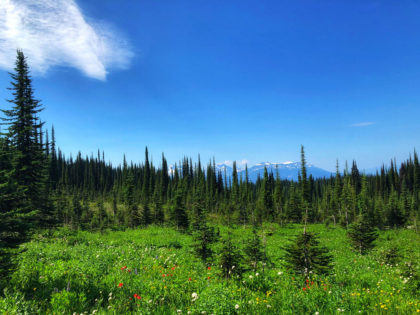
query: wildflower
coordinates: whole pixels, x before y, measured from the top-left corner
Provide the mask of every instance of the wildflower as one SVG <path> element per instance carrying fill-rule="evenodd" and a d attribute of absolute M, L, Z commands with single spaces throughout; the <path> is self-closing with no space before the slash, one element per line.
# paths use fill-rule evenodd
<path fill-rule="evenodd" d="M 193 292 L 192 295 L 192 302 L 196 301 L 198 298 L 198 294 L 195 292 Z"/>
<path fill-rule="evenodd" d="M 182 313 L 182 310 L 177 310 L 178 315 L 179 314 Z"/>
<path fill-rule="evenodd" d="M 318 310 L 316 313 L 315 311 L 315 315 L 319 315 L 319 314 Z"/>
<path fill-rule="evenodd" d="M 251 279 L 254 277 L 251 275 L 248 277 Z"/>
<path fill-rule="evenodd" d="M 92 314 L 94 314 L 98 311 L 96 310 L 94 310 L 93 309 Z"/>
<path fill-rule="evenodd" d="M 259 275 L 258 271 L 255 275 L 255 276 L 259 276 Z"/>
<path fill-rule="evenodd" d="M 126 266 L 124 266 L 120 269 L 123 270 L 124 270 L 128 267 Z"/>
<path fill-rule="evenodd" d="M 175 270 L 175 266 L 171 268 L 172 271 Z"/>
<path fill-rule="evenodd" d="M 112 292 L 110 292 L 109 294 L 110 298 L 112 296 Z"/>
<path fill-rule="evenodd" d="M 133 296 L 134 296 L 134 298 L 138 299 L 142 299 L 141 298 L 136 292 Z"/>
<path fill-rule="evenodd" d="M 190 281 L 192 280 L 191 277 L 187 280 Z"/>
<path fill-rule="evenodd" d="M 210 266 L 206 269 L 211 270 L 211 267 Z"/>
<path fill-rule="evenodd" d="M 106 308 L 111 309 L 112 306 L 110 305 Z"/>
<path fill-rule="evenodd" d="M 267 304 L 267 308 L 271 308 L 271 305 Z"/>
<path fill-rule="evenodd" d="M 123 283 L 119 283 L 118 286 L 119 287 L 121 288 L 123 285 Z"/>
<path fill-rule="evenodd" d="M 149 304 L 152 303 L 152 299 L 151 298 L 148 302 Z"/>
<path fill-rule="evenodd" d="M 278 271 L 278 274 L 279 276 L 283 274 L 284 273 L 280 271 L 279 273 Z"/>
<path fill-rule="evenodd" d="M 306 287 L 305 287 L 301 289 L 304 291 L 306 291 Z"/>
<path fill-rule="evenodd" d="M 239 305 L 237 303 L 235 306 L 235 309 L 239 309 Z"/>

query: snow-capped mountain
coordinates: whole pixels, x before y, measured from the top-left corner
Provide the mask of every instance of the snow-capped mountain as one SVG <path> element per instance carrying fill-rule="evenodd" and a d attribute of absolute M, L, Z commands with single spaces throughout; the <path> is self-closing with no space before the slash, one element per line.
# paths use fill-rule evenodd
<path fill-rule="evenodd" d="M 277 170 L 281 179 L 285 179 L 297 181 L 299 173 L 301 169 L 301 163 L 288 161 L 288 162 L 279 163 L 271 162 L 262 162 L 248 167 L 248 177 L 250 182 L 256 182 L 259 175 L 262 179 L 264 175 L 264 168 L 266 167 L 269 172 L 273 172 L 275 177 Z M 325 170 L 317 167 L 311 164 L 307 164 L 307 176 L 311 175 L 315 178 L 331 177 L 331 172 Z M 216 169 L 219 170 L 224 174 L 226 171 L 226 177 L 229 178 L 231 177 L 233 169 L 230 165 L 223 163 L 216 164 Z M 245 179 L 245 169 L 238 167 L 238 179 L 242 174 L 242 178 Z M 172 165 L 168 173 L 173 174 L 174 170 Z"/>
<path fill-rule="evenodd" d="M 277 170 L 281 179 L 285 179 L 297 181 L 299 173 L 301 169 L 301 163 L 288 161 L 288 162 L 279 163 L 267 162 L 262 162 L 257 164 L 253 166 L 248 167 L 248 175 L 250 181 L 255 182 L 259 176 L 262 178 L 264 174 L 264 168 L 266 167 L 269 172 L 273 172 L 275 177 Z M 331 174 L 330 172 L 323 169 L 317 167 L 311 164 L 306 164 L 307 172 L 307 176 L 311 175 L 315 178 L 329 177 Z M 245 171 L 241 170 L 238 174 L 242 174 L 243 178 L 245 177 Z"/>

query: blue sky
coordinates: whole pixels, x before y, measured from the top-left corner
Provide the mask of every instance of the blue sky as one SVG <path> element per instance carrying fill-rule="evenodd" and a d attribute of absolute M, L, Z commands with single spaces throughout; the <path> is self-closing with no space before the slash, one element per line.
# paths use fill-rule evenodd
<path fill-rule="evenodd" d="M 89 155 L 99 149 L 104 150 L 108 160 L 118 164 L 125 152 L 128 159 L 137 162 L 144 161 L 144 147 L 148 146 L 154 160 L 158 165 L 163 151 L 171 164 L 186 156 L 198 157 L 199 152 L 204 163 L 214 156 L 217 162 L 237 160 L 252 164 L 261 161 L 298 161 L 301 144 L 305 145 L 308 163 L 333 171 L 337 157 L 341 163 L 355 159 L 361 169 L 375 167 L 395 157 L 399 161 L 407 158 L 414 148 L 420 149 L 420 2 L 416 1 L 216 1 L 40 0 L 35 4 L 29 0 L 4 0 L 0 5 L 0 33 L 0 101 L 9 98 L 9 72 L 13 65 L 16 48 L 22 48 L 32 69 L 36 97 L 42 100 L 45 109 L 42 115 L 48 126 L 54 124 L 59 147 L 66 153 Z"/>

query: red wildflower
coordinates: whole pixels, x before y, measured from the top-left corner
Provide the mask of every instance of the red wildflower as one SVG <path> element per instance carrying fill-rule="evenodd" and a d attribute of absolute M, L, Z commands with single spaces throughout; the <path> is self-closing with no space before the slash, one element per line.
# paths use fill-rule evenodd
<path fill-rule="evenodd" d="M 207 278 L 210 279 L 210 276 Z"/>
<path fill-rule="evenodd" d="M 301 289 L 304 291 L 306 291 L 306 287 L 305 287 Z"/>
<path fill-rule="evenodd" d="M 187 280 L 190 281 L 192 280 L 191 277 Z"/>
<path fill-rule="evenodd" d="M 171 271 L 175 270 L 175 267 L 170 268 L 173 270 Z"/>
<path fill-rule="evenodd" d="M 141 298 L 136 292 L 133 296 L 134 296 L 134 298 L 138 299 L 142 299 Z"/>
<path fill-rule="evenodd" d="M 309 279 L 306 279 L 306 283 L 309 283 Z"/>
<path fill-rule="evenodd" d="M 130 273 L 132 271 L 129 269 L 126 271 Z"/>
<path fill-rule="evenodd" d="M 162 277 L 165 277 L 166 275 L 167 274 L 162 274 Z"/>
<path fill-rule="evenodd" d="M 123 283 L 119 283 L 118 286 L 118 287 L 122 287 L 123 285 Z"/>
<path fill-rule="evenodd" d="M 211 270 L 211 267 L 210 266 L 206 269 Z"/>
<path fill-rule="evenodd" d="M 120 269 L 123 270 L 124 270 L 128 267 L 126 266 L 124 266 Z"/>

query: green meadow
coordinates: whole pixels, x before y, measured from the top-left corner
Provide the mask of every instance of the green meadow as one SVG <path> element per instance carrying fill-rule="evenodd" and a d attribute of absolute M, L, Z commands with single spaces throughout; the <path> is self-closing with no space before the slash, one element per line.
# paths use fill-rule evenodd
<path fill-rule="evenodd" d="M 383 230 L 376 241 L 376 247 L 366 255 L 361 255 L 353 251 L 344 228 L 321 225 L 310 225 L 309 230 L 318 234 L 321 244 L 327 247 L 333 256 L 333 269 L 330 275 L 323 277 L 314 275 L 310 280 L 296 277 L 284 268 L 284 248 L 297 234 L 302 233 L 302 225 L 289 225 L 281 227 L 275 224 L 265 224 L 257 233 L 265 240 L 268 263 L 259 265 L 256 272 L 249 268 L 240 278 L 226 279 L 222 276 L 217 254 L 208 266 L 195 258 L 191 249 L 192 237 L 170 228 L 152 226 L 142 229 L 96 233 L 63 229 L 36 235 L 30 242 L 20 245 L 21 253 L 15 257 L 16 268 L 13 272 L 4 298 L 0 298 L 0 311 L 4 314 L 178 314 L 333 314 L 337 313 L 354 314 L 411 314 L 420 312 L 419 288 L 420 236 L 410 229 Z M 243 249 L 252 233 L 251 227 L 236 226 L 232 227 L 218 226 L 222 238 L 231 230 L 235 245 Z M 216 252 L 220 243 L 214 245 Z"/>

